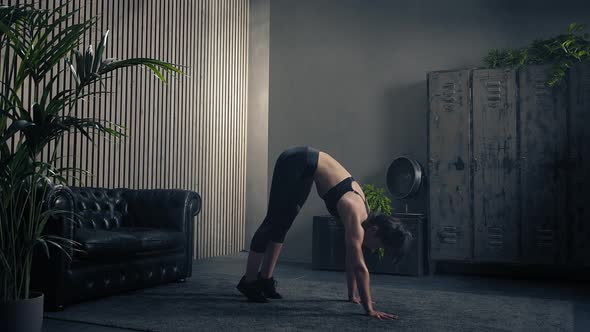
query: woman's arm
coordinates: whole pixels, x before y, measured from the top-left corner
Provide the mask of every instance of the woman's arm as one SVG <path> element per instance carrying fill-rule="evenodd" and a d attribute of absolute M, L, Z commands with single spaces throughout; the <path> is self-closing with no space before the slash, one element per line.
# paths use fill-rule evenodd
<path fill-rule="evenodd" d="M 362 238 L 363 230 L 360 225 L 356 226 L 351 225 L 346 232 L 346 254 L 349 259 L 350 269 L 358 286 L 358 291 L 360 296 L 361 302 L 367 313 L 373 312 L 370 288 L 370 278 L 368 270 L 366 267 L 362 253 Z"/>
<path fill-rule="evenodd" d="M 346 257 L 346 274 L 347 278 L 348 296 L 348 300 L 355 303 L 360 303 L 360 299 L 355 295 L 356 293 L 357 288 L 356 279 L 354 272 L 352 268 L 351 259 L 350 261 L 348 254 Z"/>
<path fill-rule="evenodd" d="M 370 276 L 364 261 L 362 250 L 362 246 L 364 238 L 364 230 L 361 225 L 361 221 L 351 205 L 343 203 L 341 198 L 339 205 L 339 214 L 342 218 L 343 223 L 345 227 L 345 233 L 346 255 L 350 270 L 352 271 L 357 284 L 361 302 L 367 314 L 372 317 L 380 319 L 399 319 L 396 315 L 386 313 L 374 310 L 370 289 Z"/>

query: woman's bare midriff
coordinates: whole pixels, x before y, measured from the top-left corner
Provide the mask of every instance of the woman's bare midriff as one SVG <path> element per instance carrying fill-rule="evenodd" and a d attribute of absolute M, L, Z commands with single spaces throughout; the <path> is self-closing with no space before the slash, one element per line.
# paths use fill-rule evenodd
<path fill-rule="evenodd" d="M 327 191 L 345 179 L 352 175 L 336 160 L 328 154 L 321 151 L 319 153 L 318 165 L 314 177 L 317 192 L 321 198 Z M 356 181 L 352 181 L 352 187 L 361 194 L 363 199 L 365 199 L 365 197 L 361 187 Z M 357 195 L 351 192 L 344 195 L 352 194 L 357 197 Z"/>

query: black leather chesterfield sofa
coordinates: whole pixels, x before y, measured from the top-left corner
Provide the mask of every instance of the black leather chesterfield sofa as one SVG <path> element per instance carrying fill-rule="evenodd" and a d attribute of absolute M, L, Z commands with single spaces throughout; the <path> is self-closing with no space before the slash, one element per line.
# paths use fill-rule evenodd
<path fill-rule="evenodd" d="M 67 246 L 66 250 L 72 259 L 56 248 L 51 248 L 49 260 L 40 252 L 35 254 L 32 277 L 32 289 L 42 291 L 45 295 L 46 310 L 62 310 L 66 305 L 121 292 L 174 281 L 182 281 L 191 276 L 192 269 L 194 217 L 201 211 L 201 198 L 196 192 L 180 190 L 146 190 L 83 188 L 55 186 L 47 194 L 46 203 L 55 209 L 68 212 L 48 221 L 46 232 L 79 242 L 81 247 Z"/>

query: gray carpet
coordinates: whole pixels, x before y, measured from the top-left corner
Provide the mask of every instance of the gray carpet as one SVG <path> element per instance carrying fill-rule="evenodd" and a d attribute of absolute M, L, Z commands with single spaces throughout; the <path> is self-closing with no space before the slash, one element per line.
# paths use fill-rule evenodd
<path fill-rule="evenodd" d="M 348 331 L 377 330 L 419 331 L 573 331 L 573 304 L 568 301 L 550 300 L 522 297 L 471 294 L 443 291 L 417 290 L 388 287 L 372 287 L 376 309 L 400 315 L 400 321 L 379 321 L 363 315 L 361 306 L 345 302 L 346 283 L 323 282 L 301 279 L 281 279 L 278 286 L 285 299 L 266 304 L 248 303 L 235 288 L 239 277 L 223 274 L 200 274 L 183 284 L 174 283 L 67 307 L 65 311 L 56 313 L 46 313 L 47 317 L 87 322 L 111 326 L 151 331 L 239 331 L 243 330 L 272 331 L 329 330 Z"/>

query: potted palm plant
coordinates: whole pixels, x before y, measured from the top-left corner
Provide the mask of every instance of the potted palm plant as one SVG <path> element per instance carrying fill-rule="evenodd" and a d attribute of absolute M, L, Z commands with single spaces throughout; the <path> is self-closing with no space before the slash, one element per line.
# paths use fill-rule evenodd
<path fill-rule="evenodd" d="M 102 59 L 107 42 L 108 30 L 94 49 L 91 44 L 83 53 L 78 51 L 83 37 L 98 21 L 94 18 L 75 24 L 72 19 L 76 11 L 65 12 L 68 4 L 53 9 L 39 9 L 29 5 L 0 6 L 0 236 L 0 321 L 3 329 L 10 331 L 41 331 L 43 315 L 43 295 L 30 292 L 31 269 L 34 250 L 42 249 L 48 255 L 50 245 L 62 249 L 76 245 L 71 241 L 44 233 L 45 226 L 52 216 L 63 213 L 47 204 L 46 193 L 49 187 L 65 184 L 65 172 L 78 171 L 69 168 L 57 169 L 54 162 L 58 157 L 55 149 L 47 161 L 39 157 L 49 143 L 58 143 L 66 133 L 77 131 L 92 141 L 94 134 L 101 133 L 116 137 L 124 135 L 123 128 L 99 119 L 79 118 L 73 115 L 72 111 L 81 100 L 107 92 L 100 89 L 88 89 L 107 78 L 107 74 L 118 69 L 135 66 L 147 67 L 161 80 L 166 83 L 164 73 L 183 74 L 178 67 L 166 62 L 148 58 L 119 59 Z M 75 82 L 72 87 L 60 89 L 55 82 L 66 74 L 72 75 Z M 31 102 L 20 97 L 28 84 Z M 65 62 L 67 70 L 58 70 L 58 64 Z"/>

